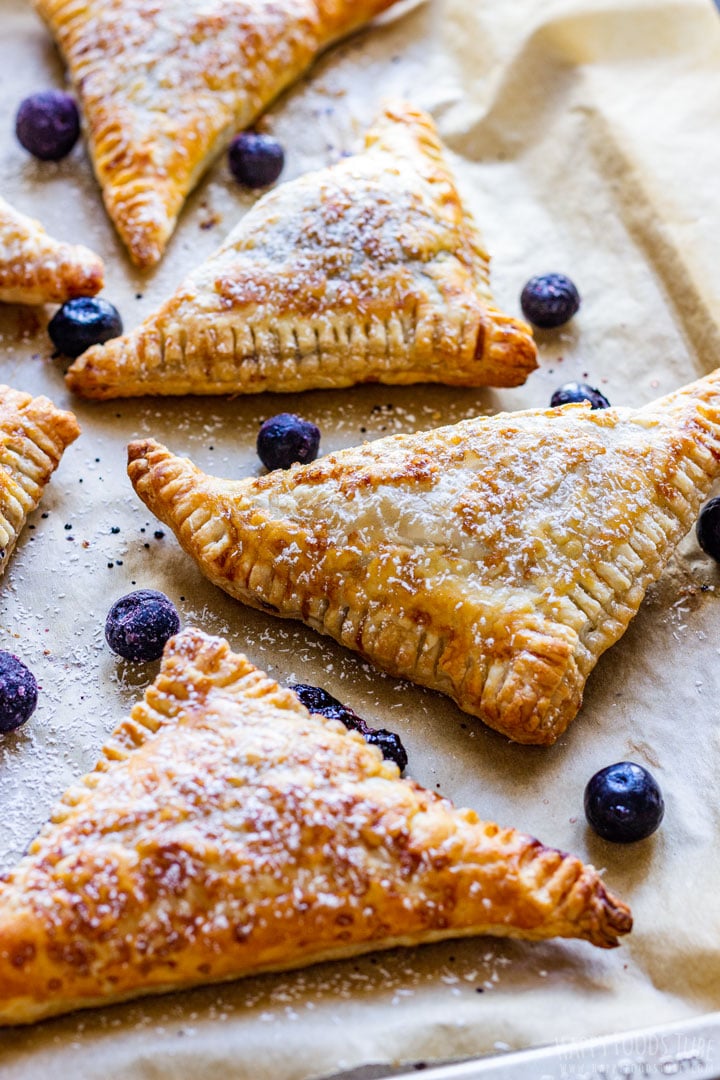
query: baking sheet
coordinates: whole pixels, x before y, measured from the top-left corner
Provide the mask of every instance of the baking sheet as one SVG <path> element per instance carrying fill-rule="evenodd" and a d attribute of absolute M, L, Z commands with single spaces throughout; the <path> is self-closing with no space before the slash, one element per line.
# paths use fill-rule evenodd
<path fill-rule="evenodd" d="M 513 0 L 431 0 L 336 49 L 272 109 L 266 124 L 288 148 L 286 180 L 356 147 L 381 98 L 400 94 L 433 111 L 452 153 L 461 186 L 494 254 L 493 283 L 500 305 L 517 314 L 519 290 L 530 275 L 555 268 L 573 276 L 583 296 L 583 310 L 567 329 L 540 335 L 541 370 L 517 391 L 467 391 L 432 387 L 372 388 L 219 401 L 187 398 L 91 404 L 70 400 L 44 330 L 49 311 L 0 310 L 0 378 L 74 408 L 83 427 L 19 544 L 0 589 L 0 646 L 18 652 L 40 678 L 41 702 L 29 725 L 0 744 L 0 869 L 15 862 L 66 785 L 93 765 L 102 742 L 155 673 L 114 660 L 102 641 L 105 615 L 112 601 L 135 586 L 164 589 L 178 605 L 184 622 L 220 634 L 281 680 L 322 684 L 374 724 L 398 730 L 409 751 L 411 776 L 496 820 L 529 831 L 602 867 L 609 886 L 633 906 L 637 926 L 626 945 L 608 954 L 576 942 L 529 945 L 485 939 L 384 954 L 71 1016 L 27 1031 L 0 1030 L 0 1077 L 145 1077 L 307 1080 L 369 1063 L 445 1060 L 679 1020 L 720 1007 L 719 741 L 720 572 L 689 538 L 622 641 L 605 655 L 589 683 L 583 712 L 557 746 L 548 750 L 511 745 L 436 695 L 380 675 L 350 653 L 308 630 L 244 608 L 207 584 L 134 496 L 124 472 L 124 443 L 151 434 L 215 473 L 239 478 L 258 470 L 253 443 L 259 421 L 281 410 L 300 411 L 321 426 L 324 452 L 394 431 L 412 431 L 483 412 L 543 405 L 559 382 L 586 377 L 616 403 L 639 405 L 720 363 L 717 178 L 720 173 L 720 28 L 710 0 Z M 231 184 L 221 160 L 192 197 L 165 260 L 151 277 L 133 271 L 111 230 L 81 146 L 57 166 L 33 162 L 14 141 L 11 118 L 26 93 L 63 82 L 62 68 L 39 21 L 22 0 L 0 0 L 0 191 L 62 238 L 81 240 L 104 256 L 109 271 L 105 295 L 118 305 L 129 329 L 170 292 L 189 268 L 214 249 L 253 200 Z M 586 780 L 600 767 L 626 757 L 651 767 L 666 794 L 667 818 L 656 837 L 632 848 L 613 847 L 588 834 L 581 801 Z"/>

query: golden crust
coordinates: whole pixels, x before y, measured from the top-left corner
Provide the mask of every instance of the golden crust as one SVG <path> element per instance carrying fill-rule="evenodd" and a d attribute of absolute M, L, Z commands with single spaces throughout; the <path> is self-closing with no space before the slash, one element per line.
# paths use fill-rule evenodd
<path fill-rule="evenodd" d="M 530 938 L 575 937 L 609 948 L 632 926 L 628 908 L 608 894 L 594 869 L 511 829 L 502 829 L 405 779 L 356 733 L 349 733 L 338 722 L 310 715 L 294 696 L 217 639 L 190 628 L 168 643 L 159 677 L 111 737 L 94 772 L 66 794 L 20 864 L 0 882 L 0 1024 L 26 1023 L 71 1009 L 387 947 L 482 933 Z"/>
<path fill-rule="evenodd" d="M 529 327 L 500 313 L 493 305 L 488 283 L 490 263 L 471 217 L 461 203 L 432 118 L 404 103 L 387 106 L 367 136 L 365 153 L 281 186 L 258 201 L 215 254 L 191 274 L 164 305 L 131 333 L 89 350 L 72 365 L 66 378 L 69 388 L 89 398 L 106 398 L 156 394 L 213 394 L 297 391 L 375 381 L 388 383 L 441 382 L 453 385 L 518 386 L 538 364 Z"/>
<path fill-rule="evenodd" d="M 55 240 L 47 234 L 39 222 L 19 212 L 0 196 L 0 302 L 36 305 L 50 303 L 62 303 L 74 297 L 95 295 L 102 289 L 104 282 L 104 267 L 102 261 L 87 248 Z"/>
<path fill-rule="evenodd" d="M 67 446 L 77 438 L 80 432 L 75 416 L 71 413 L 57 409 L 45 396 L 33 397 L 5 386 L 0 386 L 0 574 L 4 570 L 28 515 L 38 506 L 45 487 L 58 465 Z"/>
<path fill-rule="evenodd" d="M 320 51 L 363 25 L 398 0 L 163 0 L 34 0 L 65 58 L 82 107 L 90 152 L 108 213 L 137 265 L 148 268 L 160 260 L 186 197 L 212 159 L 239 131 L 251 125 L 271 101 L 306 70 Z"/>
<path fill-rule="evenodd" d="M 212 478 L 150 439 L 130 444 L 128 472 L 138 495 L 172 530 L 209 580 L 247 604 L 302 621 L 361 654 L 382 669 L 450 695 L 460 707 L 518 742 L 552 744 L 577 714 L 588 675 L 603 652 L 623 635 L 650 583 L 659 576 L 678 542 L 691 527 L 701 502 L 720 471 L 720 373 L 716 373 L 638 411 L 616 408 L 593 411 L 582 405 L 481 418 L 420 434 L 395 436 L 256 479 L 233 482 Z"/>

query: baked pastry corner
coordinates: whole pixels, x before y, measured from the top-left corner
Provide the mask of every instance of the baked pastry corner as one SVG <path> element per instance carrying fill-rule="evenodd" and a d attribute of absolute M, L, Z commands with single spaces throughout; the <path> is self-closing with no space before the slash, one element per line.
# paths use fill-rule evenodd
<path fill-rule="evenodd" d="M 101 260 L 84 246 L 61 242 L 49 236 L 40 223 L 17 210 L 0 196 L 0 302 L 34 305 L 60 303 L 79 296 L 94 296 L 102 289 L 104 282 L 104 266 Z"/>

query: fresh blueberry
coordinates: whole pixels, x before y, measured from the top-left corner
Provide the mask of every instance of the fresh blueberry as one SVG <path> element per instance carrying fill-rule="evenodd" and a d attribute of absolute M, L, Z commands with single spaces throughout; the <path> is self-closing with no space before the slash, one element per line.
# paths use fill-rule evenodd
<path fill-rule="evenodd" d="M 62 91 L 49 90 L 36 93 L 23 100 L 17 112 L 15 126 L 16 136 L 23 147 L 37 159 L 54 161 L 62 159 L 72 150 L 80 134 L 80 121 L 77 107 L 72 97 Z"/>
<path fill-rule="evenodd" d="M 715 560 L 720 562 L 720 498 L 716 497 L 708 501 L 700 512 L 696 527 L 696 536 L 701 549 Z"/>
<path fill-rule="evenodd" d="M 116 308 L 104 298 L 77 297 L 64 303 L 55 314 L 48 325 L 48 331 L 51 339 L 57 350 L 65 356 L 76 358 L 92 346 L 122 335 L 123 327 L 121 318 Z"/>
<path fill-rule="evenodd" d="M 551 273 L 531 278 L 524 287 L 521 296 L 521 307 L 526 318 L 536 326 L 545 329 L 558 327 L 570 320 L 579 310 L 581 302 L 579 293 L 573 282 L 563 274 Z"/>
<path fill-rule="evenodd" d="M 293 414 L 281 413 L 267 420 L 262 424 L 257 439 L 257 452 L 263 464 L 268 469 L 287 469 L 294 463 L 306 463 L 314 461 L 318 454 L 320 442 L 320 431 L 316 425 Z"/>
<path fill-rule="evenodd" d="M 620 762 L 600 770 L 589 781 L 585 790 L 584 803 L 586 818 L 594 830 L 604 839 L 618 843 L 629 843 L 647 838 L 658 828 L 664 816 L 664 802 L 659 786 L 651 774 L 643 767 L 630 762 Z"/>
<path fill-rule="evenodd" d="M 29 719 L 37 706 L 38 688 L 37 682 L 31 671 L 15 656 L 5 651 L 0 651 L 0 735 L 9 733 L 17 729 Z"/>
<path fill-rule="evenodd" d="M 376 730 L 371 727 L 351 709 L 343 704 L 322 688 L 304 684 L 291 684 L 290 688 L 309 711 L 342 722 L 346 728 L 359 732 L 368 743 L 379 748 L 384 758 L 397 764 L 402 773 L 408 764 L 408 755 L 398 735 L 383 729 Z"/>
<path fill-rule="evenodd" d="M 253 132 L 244 132 L 235 137 L 228 151 L 229 167 L 234 178 L 242 185 L 254 189 L 266 187 L 274 183 L 280 175 L 284 166 L 284 150 L 276 140 L 266 135 Z"/>
<path fill-rule="evenodd" d="M 152 590 L 139 590 L 126 595 L 115 602 L 108 613 L 105 626 L 105 637 L 112 651 L 127 660 L 139 662 L 156 660 L 161 656 L 166 643 L 180 628 L 180 621 L 177 610 L 165 594 Z"/>
<path fill-rule="evenodd" d="M 570 382 L 564 384 L 553 393 L 550 403 L 552 408 L 571 403 L 589 402 L 592 409 L 602 409 L 610 407 L 610 402 L 599 390 L 586 383 Z"/>

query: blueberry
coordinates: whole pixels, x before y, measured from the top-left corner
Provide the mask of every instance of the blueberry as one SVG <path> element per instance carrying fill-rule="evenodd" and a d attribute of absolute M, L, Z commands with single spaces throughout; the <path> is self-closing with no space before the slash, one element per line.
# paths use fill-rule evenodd
<path fill-rule="evenodd" d="M 630 762 L 620 762 L 600 770 L 589 781 L 585 790 L 584 803 L 586 817 L 590 825 L 604 839 L 618 843 L 629 843 L 647 838 L 658 828 L 664 816 L 664 802 L 659 786 L 651 774 L 643 767 Z"/>
<path fill-rule="evenodd" d="M 592 409 L 602 409 L 610 407 L 610 402 L 599 390 L 586 383 L 570 382 L 564 384 L 553 393 L 550 403 L 552 408 L 571 403 L 589 402 Z"/>
<path fill-rule="evenodd" d="M 316 425 L 293 414 L 281 413 L 267 420 L 262 424 L 257 439 L 257 452 L 263 464 L 268 469 L 287 469 L 294 463 L 305 463 L 313 461 L 317 457 L 320 443 L 320 431 Z"/>
<path fill-rule="evenodd" d="M 113 652 L 130 661 L 152 661 L 160 657 L 167 642 L 180 628 L 180 621 L 177 610 L 165 594 L 152 590 L 139 590 L 122 597 L 113 604 L 106 619 L 105 636 L 108 644 Z"/>
<path fill-rule="evenodd" d="M 57 350 L 65 356 L 76 358 L 92 346 L 122 335 L 123 327 L 120 315 L 115 307 L 103 298 L 78 297 L 65 302 L 55 314 L 48 325 L 48 331 L 51 339 Z"/>
<path fill-rule="evenodd" d="M 531 278 L 524 287 L 521 296 L 521 307 L 526 318 L 538 328 L 554 328 L 562 325 L 571 319 L 579 310 L 581 302 L 577 288 L 569 278 L 560 273 L 551 273 Z"/>
<path fill-rule="evenodd" d="M 15 656 L 5 651 L 0 651 L 0 734 L 7 734 L 17 729 L 29 719 L 37 706 L 38 688 L 37 682 L 31 671 Z"/>
<path fill-rule="evenodd" d="M 37 159 L 55 161 L 63 158 L 72 150 L 80 134 L 80 121 L 77 107 L 72 97 L 61 91 L 49 90 L 36 93 L 23 100 L 17 112 L 15 126 L 16 136 L 23 147 Z"/>
<path fill-rule="evenodd" d="M 717 561 L 720 561 L 720 498 L 716 497 L 708 501 L 700 512 L 696 526 L 696 534 L 699 545 L 703 551 Z"/>
<path fill-rule="evenodd" d="M 368 744 L 377 746 L 381 751 L 384 759 L 393 761 L 403 773 L 408 763 L 408 755 L 398 735 L 384 729 L 373 729 L 351 709 L 343 704 L 322 688 L 304 684 L 291 684 L 290 688 L 310 712 L 342 722 L 346 728 L 359 732 Z"/>
<path fill-rule="evenodd" d="M 235 137 L 229 148 L 228 154 L 229 166 L 232 174 L 239 183 L 249 188 L 263 188 L 272 184 L 279 178 L 284 166 L 284 150 L 276 140 L 266 135 L 253 132 L 244 132 Z"/>

